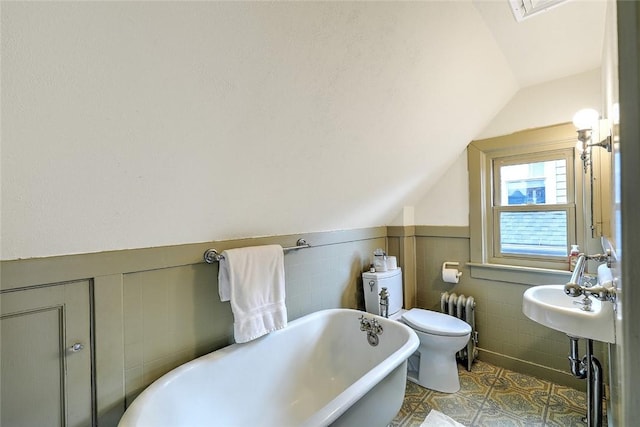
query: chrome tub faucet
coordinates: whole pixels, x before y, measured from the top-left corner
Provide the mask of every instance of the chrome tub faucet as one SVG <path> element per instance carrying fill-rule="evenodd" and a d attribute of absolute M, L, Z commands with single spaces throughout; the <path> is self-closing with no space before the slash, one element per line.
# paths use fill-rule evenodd
<path fill-rule="evenodd" d="M 363 315 L 359 317 L 360 323 L 360 330 L 366 332 L 368 341 L 371 346 L 377 346 L 379 342 L 379 335 L 383 333 L 383 327 L 375 318 L 367 319 Z"/>

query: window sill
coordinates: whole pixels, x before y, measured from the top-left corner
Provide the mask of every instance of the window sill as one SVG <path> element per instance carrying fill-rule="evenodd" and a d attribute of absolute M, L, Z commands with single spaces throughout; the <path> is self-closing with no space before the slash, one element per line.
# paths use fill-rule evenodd
<path fill-rule="evenodd" d="M 487 264 L 470 262 L 466 264 L 470 269 L 470 274 L 472 278 L 512 283 L 527 285 L 531 286 L 545 284 L 565 284 L 570 278 L 572 273 L 568 271 L 555 270 L 539 268 L 494 264 Z"/>

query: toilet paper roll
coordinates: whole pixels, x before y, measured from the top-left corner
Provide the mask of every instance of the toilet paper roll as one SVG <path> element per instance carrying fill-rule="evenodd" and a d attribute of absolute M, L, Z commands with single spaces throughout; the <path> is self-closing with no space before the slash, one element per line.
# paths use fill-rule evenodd
<path fill-rule="evenodd" d="M 457 269 L 450 269 L 446 268 L 448 269 L 443 269 L 442 276 L 444 281 L 448 283 L 455 283 L 455 284 L 459 283 L 459 278 L 461 274 Z"/>
<path fill-rule="evenodd" d="M 444 262 L 442 266 L 442 277 L 445 282 L 450 283 L 458 283 L 460 278 L 463 274 L 456 268 L 449 268 L 452 266 L 457 266 L 460 264 L 457 262 Z"/>

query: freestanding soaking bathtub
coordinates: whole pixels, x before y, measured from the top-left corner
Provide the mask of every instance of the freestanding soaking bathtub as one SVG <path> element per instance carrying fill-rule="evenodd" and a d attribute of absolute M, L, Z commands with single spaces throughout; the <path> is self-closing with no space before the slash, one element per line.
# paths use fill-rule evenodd
<path fill-rule="evenodd" d="M 351 309 L 331 309 L 310 314 L 289 323 L 287 327 L 248 343 L 231 345 L 182 365 L 157 380 L 138 396 L 120 420 L 119 427 L 203 427 L 207 426 L 238 427 L 258 426 L 263 427 L 333 426 L 366 427 L 387 426 L 398 412 L 403 402 L 406 378 L 406 359 L 417 349 L 419 341 L 413 330 L 398 322 Z M 377 335 L 378 344 L 372 347 L 365 331 L 361 330 L 361 317 L 377 320 L 384 330 Z"/>

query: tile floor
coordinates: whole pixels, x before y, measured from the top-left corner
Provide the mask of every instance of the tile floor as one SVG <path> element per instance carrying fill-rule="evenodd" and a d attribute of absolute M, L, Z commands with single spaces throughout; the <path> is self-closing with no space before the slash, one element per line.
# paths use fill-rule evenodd
<path fill-rule="evenodd" d="M 419 426 L 431 409 L 436 409 L 468 427 L 524 426 L 557 427 L 586 426 L 582 419 L 586 416 L 586 395 L 582 392 L 498 367 L 479 361 L 475 361 L 471 373 L 459 365 L 461 389 L 458 393 L 450 394 L 441 393 L 423 388 L 412 382 L 407 382 L 404 404 L 400 411 L 389 427 L 408 427 Z M 602 423 L 606 425 L 606 418 Z"/>

